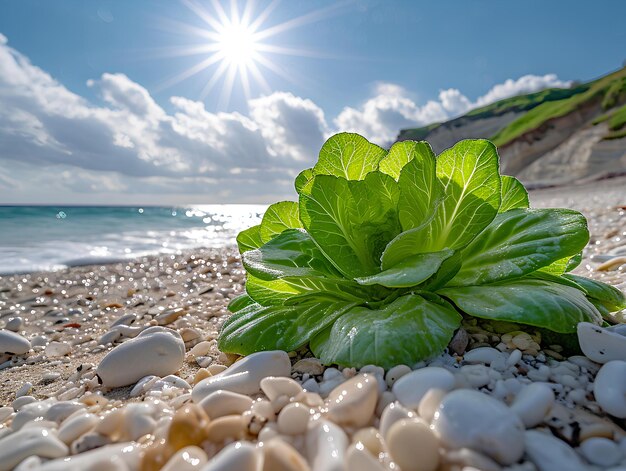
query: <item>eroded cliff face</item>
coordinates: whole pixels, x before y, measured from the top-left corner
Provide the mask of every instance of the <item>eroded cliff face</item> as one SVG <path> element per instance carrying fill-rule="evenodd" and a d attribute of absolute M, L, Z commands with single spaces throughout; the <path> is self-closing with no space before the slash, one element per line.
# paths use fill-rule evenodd
<path fill-rule="evenodd" d="M 501 161 L 502 173 L 518 177 L 528 187 L 533 188 L 589 181 L 606 177 L 626 174 L 626 138 L 605 140 L 609 130 L 606 122 L 594 125 L 593 120 L 607 111 L 602 108 L 602 101 L 599 97 L 585 103 L 573 111 L 563 116 L 549 120 L 531 131 L 524 134 L 505 145 L 499 147 Z M 523 112 L 510 112 L 501 115 L 478 119 L 463 117 L 442 124 L 428 133 L 425 138 L 437 154 L 462 139 L 475 138 L 488 138 L 523 114 Z M 398 140 L 403 140 L 401 133 Z"/>
<path fill-rule="evenodd" d="M 426 138 L 436 155 L 460 140 L 476 138 L 494 135 L 500 129 L 512 122 L 524 113 L 522 112 L 510 112 L 503 114 L 480 119 L 465 117 L 460 117 L 442 124 L 430 132 Z M 402 133 L 398 136 L 398 141 L 406 140 Z"/>

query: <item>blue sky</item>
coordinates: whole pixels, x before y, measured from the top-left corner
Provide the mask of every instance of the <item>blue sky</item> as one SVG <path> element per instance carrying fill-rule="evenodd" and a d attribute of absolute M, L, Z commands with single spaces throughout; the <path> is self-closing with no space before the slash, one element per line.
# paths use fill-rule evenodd
<path fill-rule="evenodd" d="M 212 0 L 58 1 L 5 0 L 0 5 L 0 146 L 0 203 L 89 202 L 111 203 L 260 202 L 291 196 L 291 178 L 314 161 L 316 152 L 325 137 L 338 130 L 354 130 L 381 144 L 390 143 L 401 127 L 416 126 L 448 118 L 503 97 L 551 86 L 567 86 L 570 80 L 588 80 L 620 67 L 626 56 L 625 3 L 621 1 L 452 1 L 442 2 L 373 0 L 348 2 L 310 1 L 255 2 L 250 17 L 252 22 L 271 4 L 273 8 L 257 31 L 279 31 L 261 40 L 270 49 L 290 48 L 290 55 L 257 50 L 263 59 L 273 61 L 274 71 L 256 62 L 268 84 L 264 87 L 250 75 L 250 91 L 246 98 L 239 73 L 234 73 L 232 92 L 227 94 L 225 73 L 206 94 L 202 91 L 220 66 L 220 61 L 183 80 L 173 80 L 214 53 L 217 37 L 201 33 L 213 29 L 200 13 L 221 21 Z M 175 55 L 193 47 L 208 49 L 200 54 Z M 230 2 L 217 2 L 232 20 Z M 240 15 L 245 9 L 244 1 L 237 3 Z"/>

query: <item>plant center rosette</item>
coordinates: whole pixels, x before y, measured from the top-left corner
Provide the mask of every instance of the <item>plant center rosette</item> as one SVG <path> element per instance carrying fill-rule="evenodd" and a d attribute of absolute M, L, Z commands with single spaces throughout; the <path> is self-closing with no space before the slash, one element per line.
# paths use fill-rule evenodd
<path fill-rule="evenodd" d="M 300 200 L 277 202 L 268 208 L 261 223 L 240 233 L 237 240 L 247 274 L 246 292 L 228 305 L 233 314 L 224 324 L 218 339 L 221 351 L 244 355 L 263 350 L 295 350 L 307 344 L 322 363 L 356 367 L 372 363 L 386 368 L 399 364 L 413 364 L 442 352 L 465 316 L 519 323 L 563 333 L 574 333 L 579 322 L 603 323 L 603 317 L 626 306 L 623 294 L 609 285 L 568 273 L 581 262 L 581 252 L 590 239 L 584 215 L 570 209 L 530 209 L 527 191 L 516 178 L 499 174 L 499 158 L 495 146 L 487 140 L 463 140 L 436 157 L 427 142 L 404 141 L 394 144 L 388 152 L 356 134 L 342 133 L 332 136 L 322 147 L 317 165 L 300 173 L 294 182 Z"/>

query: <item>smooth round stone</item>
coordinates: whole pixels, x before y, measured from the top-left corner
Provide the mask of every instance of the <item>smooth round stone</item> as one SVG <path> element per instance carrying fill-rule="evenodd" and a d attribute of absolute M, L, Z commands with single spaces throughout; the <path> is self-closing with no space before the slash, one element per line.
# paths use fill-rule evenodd
<path fill-rule="evenodd" d="M 24 405 L 16 414 L 12 421 L 11 428 L 15 431 L 19 430 L 27 423 L 43 417 L 55 402 L 52 398 L 47 400 L 34 402 Z M 23 399 L 21 398 L 17 400 Z"/>
<path fill-rule="evenodd" d="M 327 399 L 328 415 L 329 419 L 338 424 L 344 426 L 363 427 L 369 423 L 375 410 L 378 397 L 378 386 L 376 378 L 372 375 L 366 374 L 359 374 L 341 384 L 331 391 Z"/>
<path fill-rule="evenodd" d="M 139 469 L 139 464 L 143 448 L 135 443 L 126 442 L 107 445 L 65 458 L 52 460 L 45 463 L 36 470 L 40 471 L 76 471 L 80 470 L 99 471 L 126 471 L 135 469 Z"/>
<path fill-rule="evenodd" d="M 619 418 L 626 418 L 626 361 L 613 360 L 603 365 L 596 376 L 593 388 L 595 399 L 605 412 Z"/>
<path fill-rule="evenodd" d="M 145 330 L 136 337 L 117 346 L 104 357 L 95 371 L 106 387 L 119 387 L 133 384 L 143 377 L 151 375 L 164 376 L 175 373 L 183 364 L 185 352 L 185 346 L 179 334 L 173 330 L 155 326 Z"/>
<path fill-rule="evenodd" d="M 199 404 L 211 419 L 215 419 L 223 416 L 235 414 L 241 414 L 252 407 L 253 401 L 249 396 L 225 390 L 219 390 L 210 394 L 202 399 Z"/>
<path fill-rule="evenodd" d="M 606 438 L 596 437 L 585 440 L 580 446 L 580 450 L 583 456 L 590 462 L 598 466 L 609 467 L 617 464 L 622 458 L 622 454 L 618 444 Z"/>
<path fill-rule="evenodd" d="M 503 353 L 496 349 L 492 347 L 480 347 L 471 350 L 465 353 L 463 357 L 463 361 L 467 363 L 481 363 L 489 365 L 493 362 L 498 361 L 506 361 L 506 357 Z"/>
<path fill-rule="evenodd" d="M 273 401 L 280 396 L 294 397 L 303 391 L 300 384 L 291 378 L 287 377 L 268 377 L 260 380 L 260 385 L 261 389 L 270 401 Z"/>
<path fill-rule="evenodd" d="M 470 448 L 484 453 L 490 456 L 500 463 L 506 465 L 512 464 L 520 459 L 524 451 L 524 426 L 520 419 L 505 405 L 500 401 L 478 391 L 462 389 L 448 393 L 443 399 L 434 417 L 432 426 L 444 445 L 449 448 Z"/>
<path fill-rule="evenodd" d="M 502 467 L 492 459 L 478 452 L 463 447 L 462 449 L 450 450 L 446 452 L 443 458 L 444 464 L 444 469 L 458 469 L 451 466 L 447 467 L 445 465 L 457 465 L 459 469 L 464 469 L 487 471 L 501 471 Z"/>
<path fill-rule="evenodd" d="M 396 422 L 403 419 L 407 419 L 415 417 L 415 413 L 401 405 L 400 403 L 396 401 L 387 405 L 383 411 L 380 418 L 379 429 L 382 436 L 386 437 L 390 427 Z"/>
<path fill-rule="evenodd" d="M 388 387 L 392 387 L 395 382 L 400 378 L 408 374 L 412 371 L 410 367 L 406 365 L 401 364 L 393 367 L 389 370 L 385 376 L 385 380 Z"/>
<path fill-rule="evenodd" d="M 446 391 L 440 389 L 434 388 L 436 389 L 430 389 L 422 398 L 420 402 L 417 410 L 420 417 L 425 420 L 429 423 L 433 420 L 435 414 L 441 402 L 447 393 Z"/>
<path fill-rule="evenodd" d="M 222 372 L 201 381 L 193 387 L 192 394 L 193 401 L 198 403 L 205 397 L 214 392 L 221 389 L 239 393 L 251 395 L 261 392 L 260 385 L 261 380 L 269 376 L 291 376 L 291 364 L 287 353 L 283 351 L 263 351 L 252 354 L 237 362 Z"/>
<path fill-rule="evenodd" d="M 392 425 L 388 432 L 386 441 L 389 451 L 394 462 L 399 465 L 402 471 L 435 471 L 439 464 L 439 441 L 430 429 L 428 424 L 419 418 L 401 420 Z"/>
<path fill-rule="evenodd" d="M 423 396 L 431 389 L 435 388 L 449 391 L 453 389 L 455 385 L 455 376 L 449 371 L 440 367 L 425 367 L 403 376 L 394 383 L 392 390 L 396 397 L 405 407 L 416 410 Z"/>
<path fill-rule="evenodd" d="M 17 332 L 22 328 L 23 324 L 23 318 L 19 317 L 14 317 L 9 319 L 5 325 L 5 329 L 6 329 L 13 332 Z"/>
<path fill-rule="evenodd" d="M 58 438 L 66 444 L 69 445 L 79 437 L 92 429 L 99 421 L 98 417 L 93 414 L 85 412 L 71 417 L 64 421 L 61 425 L 58 432 Z"/>
<path fill-rule="evenodd" d="M 33 396 L 27 395 L 23 395 L 14 400 L 11 405 L 14 409 L 18 411 L 20 410 L 25 406 L 32 403 L 37 402 L 37 399 Z"/>
<path fill-rule="evenodd" d="M 578 471 L 588 471 L 588 467 L 584 465 L 578 454 L 564 442 L 550 434 L 533 430 L 525 431 L 524 440 L 526 454 L 534 464 L 541 471 L 553 471 L 557 470 Z"/>
<path fill-rule="evenodd" d="M 2 353 L 19 355 L 27 353 L 31 347 L 31 343 L 27 339 L 16 333 L 2 328 L 0 331 L 0 355 Z"/>
<path fill-rule="evenodd" d="M 308 431 L 306 437 L 306 447 L 308 459 L 311 466 L 312 471 L 345 471 L 344 465 L 345 451 L 348 445 L 348 438 L 345 433 L 340 427 L 329 421 L 325 420 L 319 420 Z"/>
<path fill-rule="evenodd" d="M 71 415 L 75 412 L 81 409 L 85 409 L 85 405 L 81 403 L 73 401 L 62 401 L 60 402 L 56 402 L 52 404 L 45 414 L 44 419 L 52 421 L 58 423 L 62 422 Z"/>
<path fill-rule="evenodd" d="M 298 435 L 306 432 L 310 416 L 309 408 L 303 404 L 295 402 L 287 405 L 281 410 L 277 418 L 278 429 L 280 433 L 288 435 Z"/>
<path fill-rule="evenodd" d="M 378 456 L 385 451 L 384 441 L 382 436 L 376 428 L 372 427 L 367 427 L 357 431 L 352 437 L 352 443 L 361 443 L 374 457 Z"/>
<path fill-rule="evenodd" d="M 4 422 L 7 419 L 15 412 L 13 408 L 14 407 L 6 406 L 0 406 L 0 424 Z"/>
<path fill-rule="evenodd" d="M 30 393 L 33 386 L 31 382 L 25 382 L 16 392 L 16 398 L 19 398 L 26 395 Z"/>
<path fill-rule="evenodd" d="M 0 471 L 10 470 L 27 457 L 34 455 L 44 458 L 57 458 L 65 456 L 70 453 L 68 447 L 53 434 L 50 430 L 39 427 L 29 427 L 9 435 L 0 440 Z"/>
<path fill-rule="evenodd" d="M 346 453 L 346 471 L 385 471 L 385 468 L 362 444 L 358 443 L 356 444 L 350 445 Z"/>
<path fill-rule="evenodd" d="M 511 410 L 517 414 L 527 428 L 532 428 L 540 424 L 549 412 L 555 400 L 554 392 L 549 386 L 543 383 L 532 383 L 525 387 L 519 392 L 511 406 Z"/>
<path fill-rule="evenodd" d="M 584 354 L 590 359 L 598 363 L 606 363 L 613 360 L 619 360 L 626 361 L 626 336 L 593 324 L 585 322 L 580 322 L 577 327 L 577 333 L 580 347 Z"/>
<path fill-rule="evenodd" d="M 275 438 L 264 444 L 263 449 L 264 455 L 263 466 L 262 471 L 309 471 L 310 469 L 306 461 L 298 452 L 295 448 L 278 438 Z"/>
<path fill-rule="evenodd" d="M 188 446 L 175 453 L 168 461 L 161 471 L 196 471 L 201 469 L 208 461 L 208 457 L 204 450 L 196 446 Z"/>
<path fill-rule="evenodd" d="M 471 387 L 475 388 L 479 388 L 489 384 L 491 379 L 489 374 L 490 370 L 488 367 L 482 364 L 471 364 L 469 365 L 465 365 L 460 368 L 460 372 L 464 377 L 467 382 Z"/>

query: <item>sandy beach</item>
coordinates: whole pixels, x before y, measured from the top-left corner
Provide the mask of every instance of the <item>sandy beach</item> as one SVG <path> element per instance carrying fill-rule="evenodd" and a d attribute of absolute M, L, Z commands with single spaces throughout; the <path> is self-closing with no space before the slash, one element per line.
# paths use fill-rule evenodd
<path fill-rule="evenodd" d="M 0 277 L 0 325 L 15 331 L 30 341 L 31 348 L 28 354 L 6 357 L 0 365 L 0 404 L 7 407 L 0 409 L 0 441 L 11 432 L 11 423 L 18 412 L 14 402 L 21 395 L 24 405 L 51 398 L 55 401 L 75 401 L 88 408 L 96 418 L 130 403 L 158 399 L 165 412 L 156 412 L 153 418 L 156 430 L 135 439 L 146 445 L 156 443 L 164 425 L 158 419 L 172 414 L 190 400 L 189 388 L 205 377 L 217 373 L 233 362 L 236 358 L 219 352 L 215 343 L 221 325 L 228 314 L 226 307 L 230 299 L 242 292 L 245 276 L 236 247 L 228 249 L 203 249 L 172 256 L 153 256 L 127 262 L 100 266 L 80 266 L 53 272 L 43 272 Z M 531 200 L 533 207 L 569 207 L 582 211 L 588 219 L 591 237 L 582 262 L 575 272 L 626 289 L 626 265 L 623 261 L 607 267 L 607 261 L 626 255 L 626 178 L 591 183 L 581 187 L 557 188 L 532 191 Z M 106 389 L 95 376 L 95 369 L 106 354 L 123 341 L 135 337 L 148 326 L 162 326 L 179 332 L 185 347 L 185 358 L 182 367 L 175 374 L 183 383 L 131 392 L 136 385 Z M 569 409 L 584 409 L 586 414 L 595 413 L 614 432 L 613 439 L 625 450 L 620 462 L 626 460 L 624 419 L 610 418 L 595 405 L 590 395 L 581 403 L 569 402 L 567 394 L 557 395 L 557 401 Z M 503 332 L 486 332 L 479 326 L 468 327 L 469 349 L 487 346 L 495 347 L 507 341 Z M 323 391 L 327 375 L 297 367 L 291 374 L 300 384 L 313 377 Z M 566 360 L 555 350 L 559 347 L 540 344 L 541 348 L 528 363 L 535 365 L 538 354 L 545 362 Z M 516 470 L 535 470 L 527 455 Z M 222 447 L 204 447 L 209 458 Z M 353 371 L 342 371 L 346 380 L 355 375 Z M 115 439 L 109 437 L 97 445 L 115 443 Z M 302 444 L 295 440 L 291 445 L 302 452 Z M 587 469 L 605 469 L 591 463 Z M 145 357 L 144 362 L 156 361 Z M 127 469 L 136 469 L 131 463 Z"/>

